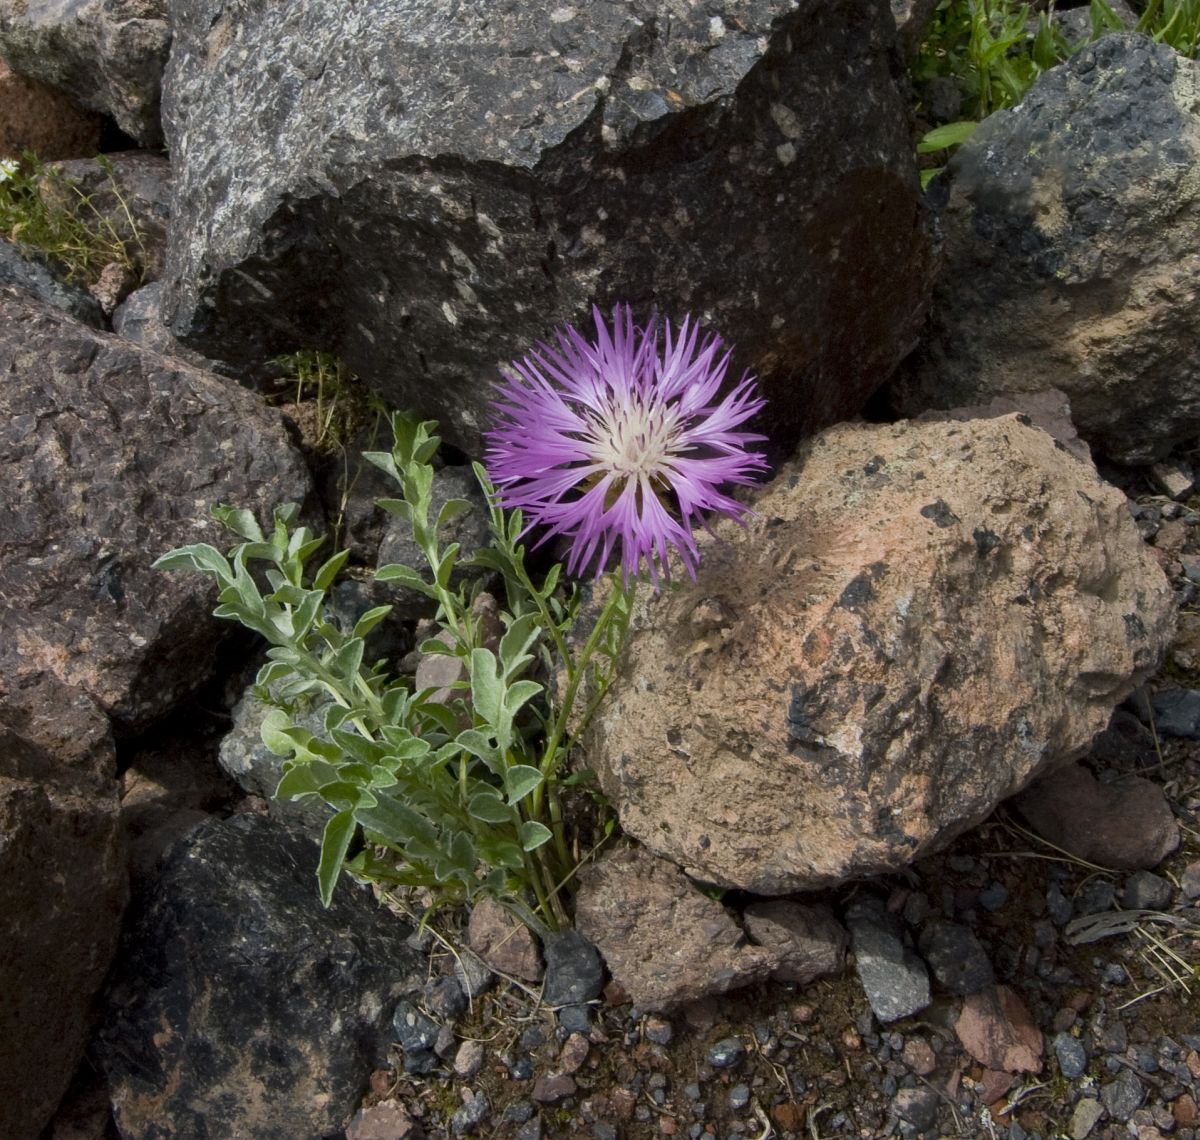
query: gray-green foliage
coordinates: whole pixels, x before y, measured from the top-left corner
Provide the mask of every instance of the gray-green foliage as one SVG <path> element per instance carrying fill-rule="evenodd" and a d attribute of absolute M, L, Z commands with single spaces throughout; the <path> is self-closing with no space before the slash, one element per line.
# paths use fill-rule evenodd
<path fill-rule="evenodd" d="M 145 257 L 141 233 L 109 160 L 101 155 L 97 160 L 106 177 L 108 189 L 116 200 L 120 222 L 100 210 L 89 196 L 57 166 L 44 164 L 28 151 L 19 159 L 0 159 L 0 236 L 34 249 L 62 265 L 69 279 L 83 286 L 95 281 L 106 266 L 115 262 L 125 267 L 140 281 Z"/>
<path fill-rule="evenodd" d="M 934 154 L 952 150 L 968 139 L 980 121 L 995 111 L 1013 106 L 1021 101 L 1038 76 L 1104 34 L 1115 31 L 1139 31 L 1194 59 L 1200 39 L 1200 0 L 1148 0 L 1134 26 L 1130 29 L 1105 0 L 1090 0 L 1088 33 L 1072 42 L 1057 27 L 1046 10 L 1032 17 L 1030 4 L 1012 0 L 941 0 L 934 12 L 926 37 L 909 71 L 920 112 L 934 124 L 917 145 L 920 154 Z M 957 108 L 941 121 L 930 112 L 932 83 L 952 80 L 962 97 Z M 937 171 L 929 168 L 923 173 L 926 183 Z"/>
<path fill-rule="evenodd" d="M 325 598 L 348 556 L 344 550 L 311 568 L 322 541 L 297 524 L 298 507 L 277 508 L 269 536 L 247 510 L 214 507 L 213 514 L 242 540 L 225 555 L 209 544 L 188 545 L 162 556 L 156 567 L 207 572 L 220 586 L 218 616 L 238 621 L 270 641 L 269 660 L 257 676 L 257 694 L 274 708 L 263 725 L 263 742 L 285 760 L 278 798 L 318 797 L 335 810 L 324 831 L 318 877 L 321 897 L 327 904 L 343 866 L 364 880 L 431 888 L 442 901 L 490 894 L 532 919 L 532 910 L 551 926 L 564 921 L 560 894 L 574 870 L 558 797 L 572 729 L 579 730 L 605 689 L 627 625 L 631 593 L 615 584 L 583 647 L 573 654 L 566 639 L 578 607 L 558 589 L 559 566 L 536 585 L 525 564 L 520 512 L 503 512 L 482 466 L 474 466 L 491 506 L 492 544 L 469 560 L 502 575 L 507 602 L 498 643 L 490 646 L 472 607 L 479 584 L 451 585 L 459 544 L 441 545 L 442 528 L 471 506 L 463 499 L 450 500 L 431 518 L 435 424 L 395 415 L 393 450 L 364 456 L 396 479 L 402 494 L 379 505 L 408 522 L 428 566 L 384 565 L 375 576 L 419 591 L 436 603 L 437 622 L 450 638 L 426 640 L 421 650 L 458 657 L 463 675 L 443 702 L 433 690 L 413 691 L 407 679 L 390 675 L 384 662 L 364 661 L 365 637 L 391 610 L 386 605 L 365 612 L 347 634 L 326 615 Z M 316 694 L 332 697 L 324 722 L 325 740 L 292 721 L 297 702 Z M 545 685 L 555 669 L 560 672 L 561 698 Z M 346 858 L 359 831 L 366 844 L 354 858 Z M 583 690 L 591 694 L 587 709 L 576 712 L 576 699 Z"/>

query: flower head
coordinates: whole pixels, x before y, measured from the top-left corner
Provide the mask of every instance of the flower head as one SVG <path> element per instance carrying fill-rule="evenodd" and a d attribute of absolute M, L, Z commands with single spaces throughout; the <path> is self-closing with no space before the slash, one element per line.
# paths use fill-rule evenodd
<path fill-rule="evenodd" d="M 494 426 L 487 434 L 486 466 L 505 506 L 522 509 L 529 524 L 570 539 L 567 570 L 574 575 L 594 564 L 598 576 L 617 550 L 625 582 L 645 564 L 657 588 L 659 571 L 666 575 L 669 549 L 676 550 L 693 579 L 699 556 L 691 525 L 710 510 L 741 520 L 749 510 L 719 489 L 724 484 L 750 484 L 766 465 L 764 457 L 746 447 L 766 437 L 736 429 L 765 406 L 748 372 L 725 396 L 718 395 L 731 360 L 718 335 L 702 333 L 689 317 L 675 330 L 667 321 L 661 341 L 655 323 L 636 329 L 629 306 L 614 308 L 611 332 L 598 308 L 593 310 L 597 336 L 591 343 L 569 324 L 558 330 L 556 347 L 543 343 L 510 367 L 497 391 Z"/>

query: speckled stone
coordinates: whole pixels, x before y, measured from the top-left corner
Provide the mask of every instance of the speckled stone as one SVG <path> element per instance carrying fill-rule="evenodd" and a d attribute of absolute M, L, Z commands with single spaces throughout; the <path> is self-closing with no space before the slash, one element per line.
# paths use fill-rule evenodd
<path fill-rule="evenodd" d="M 206 354 L 249 367 L 300 344 L 333 349 L 391 404 L 437 416 L 448 439 L 474 453 L 496 364 L 517 358 L 564 320 L 588 320 L 590 305 L 629 300 L 641 315 L 701 313 L 738 347 L 734 368 L 758 371 L 771 401 L 772 439 L 781 446 L 854 413 L 908 351 L 919 332 L 931 271 L 925 212 L 908 135 L 908 106 L 893 76 L 895 27 L 886 5 L 853 0 L 744 0 L 729 8 L 658 0 L 563 5 L 556 0 L 479 4 L 367 3 L 174 0 L 171 62 L 165 78 L 164 119 L 178 178 L 171 262 L 164 283 L 165 312 L 172 330 Z"/>

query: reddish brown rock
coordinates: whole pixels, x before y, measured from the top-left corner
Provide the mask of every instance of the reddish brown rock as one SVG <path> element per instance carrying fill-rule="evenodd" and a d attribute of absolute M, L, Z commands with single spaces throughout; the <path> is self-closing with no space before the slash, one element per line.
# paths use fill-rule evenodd
<path fill-rule="evenodd" d="M 720 903 L 706 895 L 675 867 L 640 848 L 626 848 L 591 865 L 582 874 L 576 902 L 576 922 L 579 932 L 596 944 L 613 975 L 640 1009 L 657 1011 L 675 1008 L 709 994 L 722 993 L 766 978 L 780 961 L 775 950 L 747 945 L 744 934 Z"/>
<path fill-rule="evenodd" d="M 421 1140 L 424 1134 L 421 1128 L 412 1118 L 404 1106 L 395 1101 L 385 1101 L 376 1105 L 361 1109 L 351 1121 L 346 1133 L 347 1140 Z"/>
<path fill-rule="evenodd" d="M 0 157 L 17 156 L 29 150 L 44 161 L 91 156 L 98 152 L 100 141 L 100 117 L 94 113 L 82 110 L 65 95 L 36 80 L 15 74 L 0 58 Z"/>
<path fill-rule="evenodd" d="M 1117 870 L 1152 869 L 1179 845 L 1179 828 L 1163 792 L 1157 784 L 1143 778 L 1127 776 L 1111 784 L 1100 784 L 1089 770 L 1081 765 L 1070 765 L 1038 781 L 1016 799 L 1016 806 L 1033 829 L 1047 841 L 1083 860 Z"/>
<path fill-rule="evenodd" d="M 12 692 L 28 677 L 48 673 L 67 689 L 81 690 L 122 727 L 141 730 L 201 684 L 232 624 L 211 617 L 216 591 L 209 578 L 193 573 L 164 573 L 151 568 L 155 557 L 176 546 L 206 541 L 227 549 L 231 537 L 208 513 L 215 502 L 234 503 L 268 519 L 275 504 L 306 499 L 312 484 L 277 412 L 265 407 L 260 397 L 234 383 L 74 322 L 62 313 L 0 288 L 0 466 L 0 670 Z"/>
<path fill-rule="evenodd" d="M 627 833 L 702 880 L 770 896 L 901 868 L 973 826 L 1038 775 L 1081 754 L 1108 722 L 1113 707 L 1159 663 L 1173 629 L 1173 599 L 1165 578 L 1135 529 L 1124 496 L 1052 438 L 1017 415 L 958 423 L 845 424 L 821 434 L 752 501 L 757 514 L 745 531 L 726 521 L 700 537 L 699 580 L 659 594 L 643 591 L 636 603 L 623 665 L 587 736 L 588 756 Z"/>
<path fill-rule="evenodd" d="M 837 920 L 828 906 L 802 904 L 787 899 L 753 903 L 745 909 L 743 920 L 746 931 L 756 943 L 775 952 L 780 962 L 771 975 L 778 980 L 805 985 L 819 977 L 840 972 L 844 966 L 849 940 L 848 932 Z"/>
<path fill-rule="evenodd" d="M 964 999 L 962 1011 L 955 1025 L 955 1031 L 964 1049 L 988 1069 L 1006 1072 L 1040 1072 L 1042 1068 L 1043 1038 L 1028 1010 L 1015 992 L 1005 985 L 970 995 Z"/>
<path fill-rule="evenodd" d="M 494 971 L 533 983 L 541 981 L 544 971 L 537 945 L 528 927 L 500 904 L 491 899 L 484 898 L 475 904 L 471 912 L 468 925 L 468 944 Z"/>

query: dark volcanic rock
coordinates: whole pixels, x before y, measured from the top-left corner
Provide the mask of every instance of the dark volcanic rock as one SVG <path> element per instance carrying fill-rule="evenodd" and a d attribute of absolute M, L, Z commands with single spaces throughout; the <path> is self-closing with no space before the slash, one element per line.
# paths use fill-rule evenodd
<path fill-rule="evenodd" d="M 164 0 L 0 0 L 0 53 L 15 71 L 66 92 L 82 106 L 111 116 L 124 132 L 146 146 L 158 146 L 163 141 L 159 112 L 161 81 L 171 40 Z"/>
<path fill-rule="evenodd" d="M 856 969 L 873 1012 L 881 1022 L 890 1022 L 915 1013 L 927 1007 L 931 999 L 928 973 L 921 960 L 906 942 L 900 920 L 887 911 L 881 900 L 873 897 L 864 897 L 855 901 L 847 910 L 845 917 L 851 937 Z"/>
<path fill-rule="evenodd" d="M 138 902 L 124 942 L 94 1057 L 109 1082 L 118 1126 L 124 1136 L 249 1136 L 270 1140 L 326 1136 L 344 1127 L 359 1105 L 371 1071 L 389 1041 L 393 1009 L 402 993 L 419 991 L 419 954 L 405 942 L 411 930 L 393 915 L 380 909 L 367 891 L 343 881 L 326 911 L 316 893 L 317 844 L 261 816 L 244 815 L 203 825 L 173 849 L 154 888 Z"/>
<path fill-rule="evenodd" d="M 11 286 L 33 298 L 60 309 L 82 323 L 97 328 L 104 328 L 104 315 L 95 298 L 84 289 L 69 282 L 60 270 L 44 262 L 37 253 L 0 238 L 0 286 Z"/>
<path fill-rule="evenodd" d="M 66 768 L 14 734 L 0 728 L 0 948 L 0 1136 L 15 1138 L 38 1136 L 65 1093 L 77 1067 L 91 1029 L 90 1009 L 117 947 L 121 915 L 127 892 L 125 857 L 115 781 Z"/>
<path fill-rule="evenodd" d="M 176 334 L 208 355 L 240 364 L 309 344 L 334 349 L 390 402 L 436 415 L 454 443 L 476 451 L 487 389 L 497 370 L 565 320 L 588 319 L 590 302 L 630 301 L 641 315 L 698 313 L 740 347 L 735 366 L 755 369 L 764 380 L 777 444 L 854 413 L 912 345 L 922 314 L 931 269 L 903 98 L 893 81 L 894 22 L 886 4 L 870 0 L 746 0 L 727 18 L 704 6 L 652 0 L 642 3 L 369 4 L 355 9 L 327 0 L 299 6 L 256 0 L 232 8 L 218 0 L 173 0 L 173 51 L 164 84 L 164 119 L 178 176 L 165 315 Z"/>
<path fill-rule="evenodd" d="M 1042 76 L 1018 107 L 991 115 L 948 164 L 947 177 L 933 185 L 944 234 L 945 267 L 933 301 L 930 337 L 898 384 L 898 404 L 905 414 L 1053 386 L 1065 390 L 1081 437 L 1120 462 L 1142 462 L 1164 455 L 1174 443 L 1200 432 L 1200 309 L 1195 300 L 1200 258 L 1195 239 L 1200 217 L 1200 190 L 1193 175 L 1200 157 L 1200 65 L 1140 35 L 1109 35 Z"/>
<path fill-rule="evenodd" d="M 103 333 L 84 328 L 56 311 L 0 289 L 0 373 L 8 377 L 0 392 L 0 667 L 11 699 L 18 699 L 29 677 L 49 673 L 70 688 L 83 689 L 112 717 L 134 728 L 144 726 L 202 683 L 228 625 L 210 616 L 216 589 L 201 575 L 154 571 L 153 558 L 173 547 L 201 540 L 228 547 L 228 535 L 207 515 L 211 504 L 230 501 L 268 517 L 274 503 L 305 499 L 311 481 L 277 414 L 243 388 Z"/>

